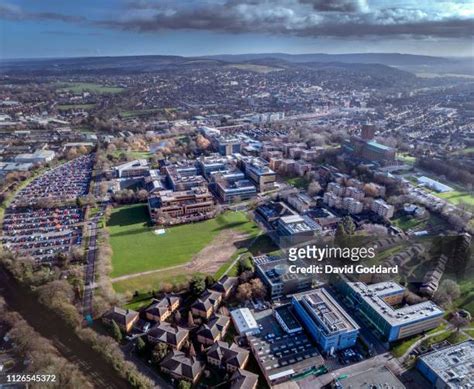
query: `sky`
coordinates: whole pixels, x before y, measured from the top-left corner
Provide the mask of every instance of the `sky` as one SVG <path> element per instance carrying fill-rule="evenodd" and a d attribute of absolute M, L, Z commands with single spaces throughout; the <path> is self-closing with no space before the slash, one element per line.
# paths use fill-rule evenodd
<path fill-rule="evenodd" d="M 392 52 L 441 56 L 474 56 L 474 0 L 214 0 L 0 0 L 0 58 L 72 57 L 136 55 L 175 55 L 192 56 L 222 54 L 284 52 L 289 53 L 337 53 Z"/>

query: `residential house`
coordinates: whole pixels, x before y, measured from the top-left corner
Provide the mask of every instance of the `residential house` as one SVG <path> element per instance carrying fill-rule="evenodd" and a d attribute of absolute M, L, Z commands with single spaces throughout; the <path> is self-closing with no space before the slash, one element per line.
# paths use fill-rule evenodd
<path fill-rule="evenodd" d="M 230 389 L 256 389 L 258 382 L 258 375 L 242 369 L 237 369 L 239 370 L 235 371 L 230 380 Z"/>
<path fill-rule="evenodd" d="M 114 321 L 122 331 L 126 333 L 130 332 L 134 324 L 138 321 L 139 317 L 139 313 L 135 311 L 128 309 L 123 309 L 118 307 L 114 307 L 102 316 L 102 320 L 105 325 L 111 325 Z"/>
<path fill-rule="evenodd" d="M 239 347 L 237 344 L 233 343 L 229 346 L 229 344 L 223 341 L 218 341 L 212 345 L 207 352 L 207 359 L 208 363 L 214 366 L 224 369 L 229 372 L 234 372 L 239 369 L 243 369 L 248 361 L 249 357 L 249 351 Z"/>
<path fill-rule="evenodd" d="M 229 326 L 230 322 L 230 317 L 221 315 L 217 315 L 210 319 L 209 322 L 202 325 L 197 332 L 197 341 L 205 345 L 212 345 L 217 341 L 222 340 Z"/>
<path fill-rule="evenodd" d="M 222 298 L 225 299 L 229 297 L 233 290 L 237 287 L 238 283 L 238 278 L 236 277 L 230 277 L 226 275 L 222 277 L 209 289 L 211 289 L 218 292 L 222 294 Z"/>
<path fill-rule="evenodd" d="M 218 292 L 213 290 L 207 289 L 196 301 L 191 307 L 192 314 L 203 318 L 208 319 L 214 314 L 222 300 L 222 295 Z"/>
<path fill-rule="evenodd" d="M 189 337 L 189 330 L 179 327 L 175 327 L 167 323 L 160 323 L 154 327 L 147 333 L 147 337 L 150 343 L 164 343 L 177 350 L 180 350 Z"/>
<path fill-rule="evenodd" d="M 152 303 L 144 310 L 145 317 L 149 320 L 153 320 L 157 322 L 161 322 L 167 319 L 180 305 L 181 301 L 180 297 L 169 295 L 162 298 L 161 300 L 153 299 Z"/>
<path fill-rule="evenodd" d="M 182 351 L 172 350 L 160 363 L 160 367 L 163 372 L 166 373 L 179 380 L 184 380 L 194 384 L 197 382 L 203 371 L 205 366 L 205 363 L 195 357 L 188 357 Z"/>

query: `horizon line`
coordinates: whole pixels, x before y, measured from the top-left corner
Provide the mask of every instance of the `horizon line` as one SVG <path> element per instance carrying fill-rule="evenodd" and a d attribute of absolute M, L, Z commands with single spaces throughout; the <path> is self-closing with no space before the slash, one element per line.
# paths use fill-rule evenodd
<path fill-rule="evenodd" d="M 28 57 L 6 57 L 0 58 L 0 62 L 16 60 L 34 60 L 69 59 L 92 58 L 109 58 L 132 57 L 151 57 L 155 56 L 168 57 L 195 58 L 205 58 L 223 56 L 263 55 L 287 55 L 291 56 L 310 55 L 326 55 L 330 56 L 345 55 L 396 55 L 417 56 L 434 58 L 453 59 L 474 59 L 474 55 L 458 56 L 445 56 L 421 54 L 394 52 L 351 52 L 329 53 L 325 52 L 297 53 L 277 52 L 260 52 L 226 53 L 213 54 L 195 55 L 167 54 L 146 54 L 102 55 L 54 56 Z"/>

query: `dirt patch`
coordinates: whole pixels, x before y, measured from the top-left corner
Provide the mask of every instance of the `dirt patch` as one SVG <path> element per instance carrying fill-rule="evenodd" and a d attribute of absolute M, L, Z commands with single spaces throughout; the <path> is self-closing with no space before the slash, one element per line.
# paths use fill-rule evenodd
<path fill-rule="evenodd" d="M 216 272 L 224 263 L 228 262 L 231 257 L 247 238 L 246 234 L 231 229 L 223 231 L 212 240 L 211 243 L 194 256 L 190 262 L 184 266 L 188 270 L 194 272 L 210 273 L 212 274 Z"/>

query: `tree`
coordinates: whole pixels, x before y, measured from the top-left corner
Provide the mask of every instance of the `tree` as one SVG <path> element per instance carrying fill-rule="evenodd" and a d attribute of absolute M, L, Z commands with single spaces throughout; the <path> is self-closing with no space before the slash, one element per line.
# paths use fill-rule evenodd
<path fill-rule="evenodd" d="M 122 333 L 119 327 L 115 321 L 113 319 L 111 326 L 111 332 L 113 337 L 117 342 L 121 342 L 123 338 Z"/>
<path fill-rule="evenodd" d="M 346 238 L 346 233 L 343 225 L 342 222 L 339 222 L 336 229 L 334 240 L 337 245 L 342 246 L 343 246 Z"/>
<path fill-rule="evenodd" d="M 318 181 L 312 181 L 309 185 L 307 190 L 309 195 L 313 196 L 318 194 L 321 190 L 322 189 Z"/>
<path fill-rule="evenodd" d="M 249 300 L 252 296 L 252 287 L 250 283 L 245 283 L 238 286 L 236 296 L 237 299 L 242 302 Z"/>
<path fill-rule="evenodd" d="M 239 283 L 244 283 L 248 282 L 252 279 L 254 275 L 253 271 L 244 271 L 244 272 L 240 274 L 239 279 Z"/>
<path fill-rule="evenodd" d="M 465 317 L 461 316 L 457 311 L 452 317 L 450 320 L 450 323 L 456 328 L 456 332 L 459 332 L 460 329 L 467 326 L 470 322 L 468 317 Z"/>
<path fill-rule="evenodd" d="M 207 275 L 205 279 L 205 281 L 206 287 L 210 287 L 211 286 L 216 282 L 215 278 L 211 275 Z"/>
<path fill-rule="evenodd" d="M 252 296 L 258 299 L 261 299 L 265 297 L 267 293 L 267 290 L 265 286 L 259 278 L 255 278 L 250 281 Z"/>
<path fill-rule="evenodd" d="M 190 382 L 184 380 L 180 380 L 178 383 L 178 389 L 191 389 L 191 383 L 188 383 Z"/>
<path fill-rule="evenodd" d="M 142 337 L 138 337 L 138 339 L 136 345 L 137 352 L 142 355 L 143 354 L 146 347 L 146 345 Z"/>
<path fill-rule="evenodd" d="M 241 258 L 238 263 L 238 273 L 239 275 L 247 271 L 249 271 L 253 272 L 254 270 L 253 265 L 249 257 L 243 257 L 245 258 Z"/>
<path fill-rule="evenodd" d="M 152 362 L 156 364 L 157 364 L 167 355 L 168 351 L 168 346 L 164 343 L 158 342 L 160 343 L 157 343 L 152 352 Z"/>
<path fill-rule="evenodd" d="M 143 202 L 147 201 L 148 197 L 148 192 L 144 189 L 142 189 L 138 191 L 136 197 L 137 195 L 137 199 L 139 202 Z"/>
<path fill-rule="evenodd" d="M 345 233 L 348 235 L 352 235 L 355 233 L 356 227 L 354 223 L 352 218 L 349 216 L 345 216 L 344 218 L 343 216 L 342 222 L 344 229 Z"/>
<path fill-rule="evenodd" d="M 206 288 L 206 283 L 204 278 L 202 275 L 196 274 L 198 275 L 194 275 L 190 282 L 190 290 L 193 296 L 197 297 L 198 296 L 202 294 Z"/>

